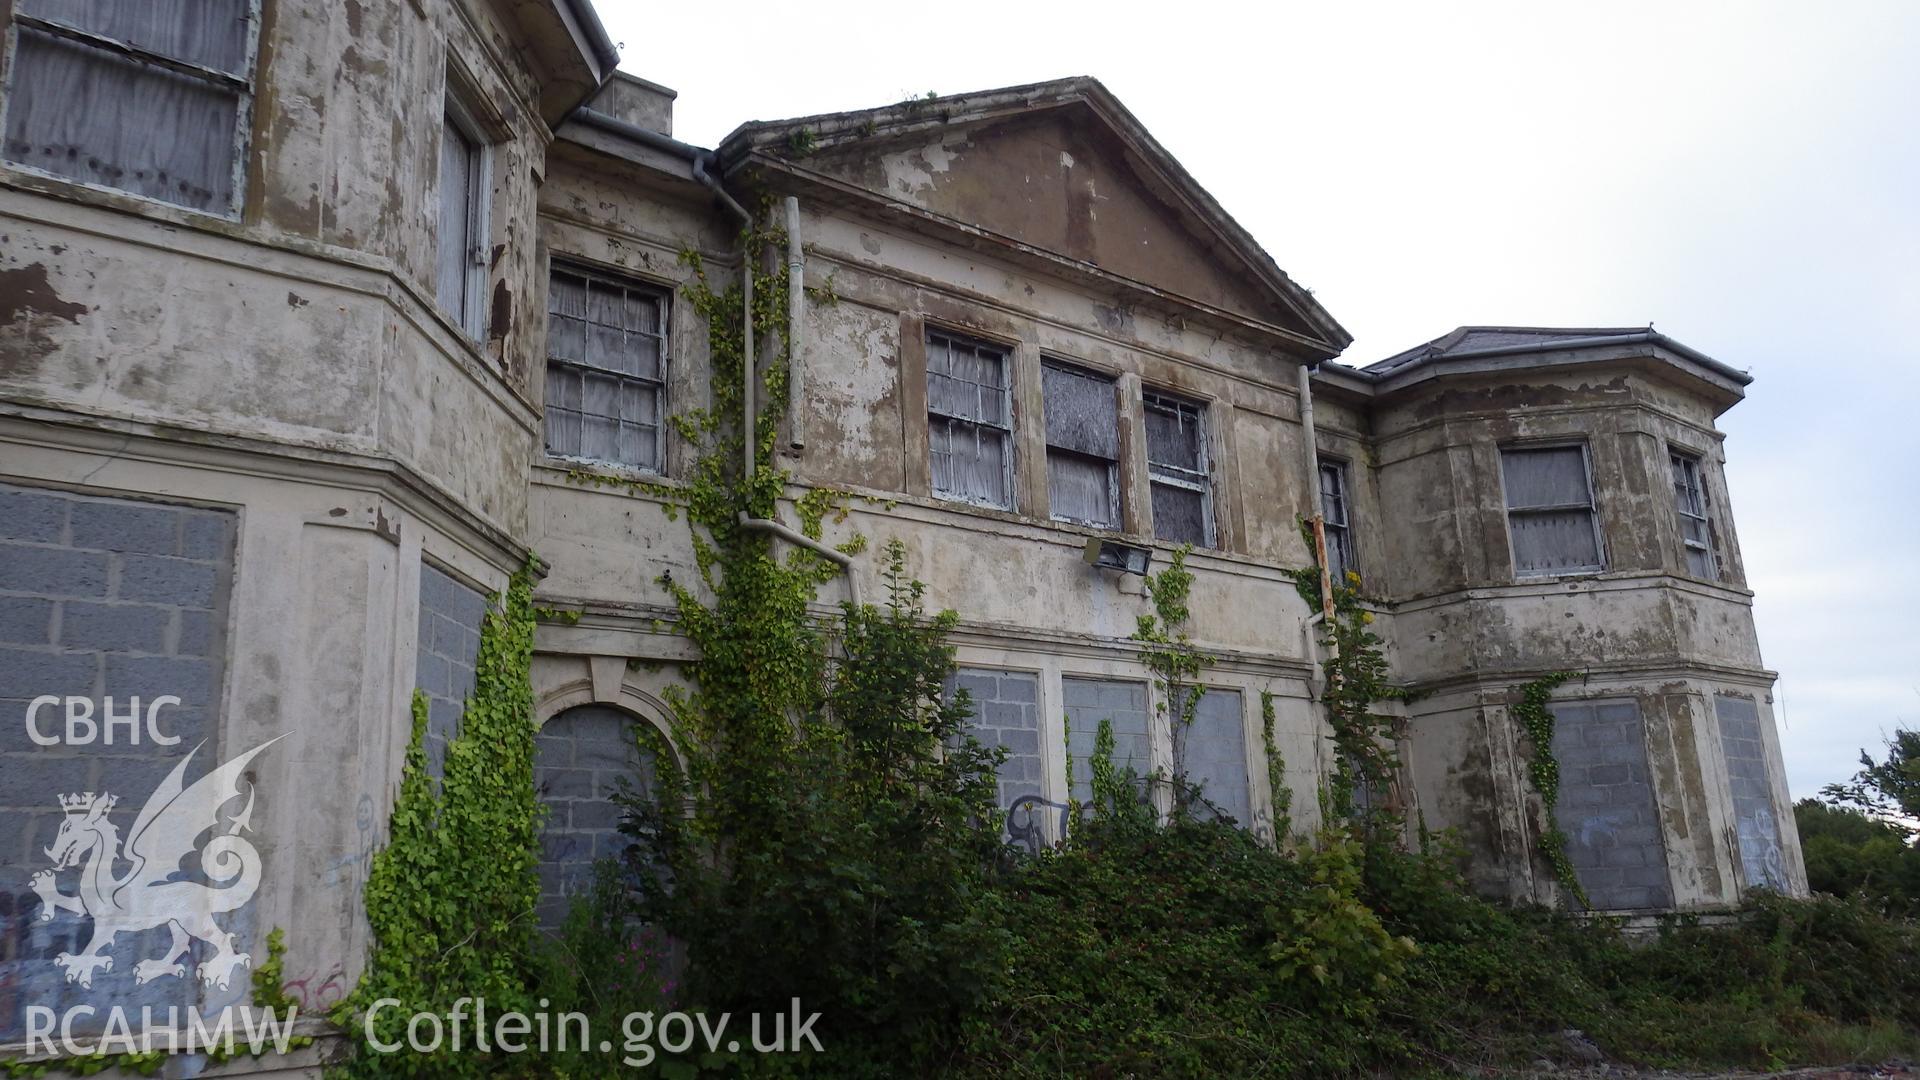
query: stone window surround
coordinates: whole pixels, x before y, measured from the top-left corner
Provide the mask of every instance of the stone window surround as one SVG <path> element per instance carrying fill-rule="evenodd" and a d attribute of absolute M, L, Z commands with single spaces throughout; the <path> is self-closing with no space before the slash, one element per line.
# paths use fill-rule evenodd
<path fill-rule="evenodd" d="M 1206 496 L 1207 545 L 1195 545 L 1195 552 L 1234 552 L 1227 463 L 1234 457 L 1225 432 L 1231 427 L 1222 411 L 1232 406 L 1218 395 L 1197 389 L 1163 390 L 1136 374 L 1065 351 L 958 321 L 903 310 L 900 336 L 903 419 L 927 416 L 925 378 L 927 335 L 954 336 L 1005 349 L 1011 404 L 1011 506 L 999 509 L 932 493 L 928 433 L 923 425 L 916 435 L 909 421 L 905 495 L 931 497 L 934 502 L 990 515 L 1004 515 L 1088 534 L 1122 535 L 1164 547 L 1175 546 L 1155 538 L 1148 495 L 1144 401 L 1152 396 L 1177 399 L 1198 408 L 1203 426 L 1202 447 L 1209 481 Z M 1091 375 L 1114 379 L 1119 399 L 1118 526 L 1092 526 L 1051 516 L 1045 471 L 1044 405 L 1039 391 L 1043 366 L 1075 367 Z M 1039 475 L 1028 478 L 1029 456 L 1038 458 Z"/>
<path fill-rule="evenodd" d="M 1586 577 L 1607 573 L 1611 565 L 1604 521 L 1605 514 L 1600 489 L 1595 480 L 1594 453 L 1588 436 L 1584 433 L 1535 439 L 1501 441 L 1494 446 L 1497 488 L 1500 495 L 1500 517 L 1508 546 L 1510 572 L 1515 583 L 1522 583 L 1568 577 Z M 1513 523 L 1514 508 L 1509 504 L 1506 494 L 1506 455 L 1510 452 L 1545 451 L 1558 449 L 1577 449 L 1581 452 L 1586 484 L 1586 511 L 1593 533 L 1598 562 L 1595 566 L 1525 570 L 1519 567 L 1514 554 Z"/>
<path fill-rule="evenodd" d="M 1146 685 L 1149 714 L 1150 761 L 1154 767 L 1169 767 L 1172 756 L 1171 734 L 1152 672 L 1139 663 L 1122 660 L 1105 660 L 1071 652 L 1014 651 L 986 646 L 960 645 L 954 663 L 959 668 L 982 668 L 1037 675 L 1040 712 L 1043 799 L 1063 807 L 1070 796 L 1063 758 L 1066 743 L 1064 679 L 1135 682 Z M 1259 729 L 1259 694 L 1274 681 L 1268 677 L 1217 670 L 1198 685 L 1204 690 L 1225 690 L 1239 694 L 1244 748 L 1252 816 L 1258 822 L 1268 810 L 1272 793 L 1265 790 L 1267 778 Z M 1074 768 L 1084 777 L 1085 763 L 1077 760 Z"/>

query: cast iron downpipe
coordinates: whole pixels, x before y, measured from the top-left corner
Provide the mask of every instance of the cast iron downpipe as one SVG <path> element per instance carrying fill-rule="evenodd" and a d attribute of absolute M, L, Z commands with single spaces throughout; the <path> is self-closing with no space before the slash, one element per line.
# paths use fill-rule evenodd
<path fill-rule="evenodd" d="M 715 153 L 583 106 L 571 118 L 689 161 L 694 179 L 708 188 L 741 223 L 743 231 L 741 252 L 743 341 L 743 478 L 750 480 L 758 470 L 755 448 L 758 412 L 753 320 L 753 253 L 746 242 L 754 224 L 752 215 L 726 191 L 714 169 Z M 813 552 L 840 568 L 848 583 L 850 596 L 856 607 L 862 606 L 862 595 L 851 557 L 774 520 L 754 517 L 742 510 L 738 520 L 744 529 L 767 533 Z M 801 278 L 791 269 L 796 261 L 803 261 L 798 242 L 798 198 L 787 197 L 786 214 L 789 227 L 789 267 L 794 276 L 790 283 L 789 346 L 795 339 L 801 308 Z M 789 408 L 793 419 L 793 445 L 800 446 L 798 379 L 790 381 Z"/>

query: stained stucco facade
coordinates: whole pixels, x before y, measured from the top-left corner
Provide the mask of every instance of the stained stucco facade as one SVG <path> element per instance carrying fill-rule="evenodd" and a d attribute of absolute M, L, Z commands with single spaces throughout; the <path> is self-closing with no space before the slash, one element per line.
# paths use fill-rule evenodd
<path fill-rule="evenodd" d="M 1275 834 L 1259 699 L 1270 692 L 1295 832 L 1312 832 L 1329 755 L 1307 609 L 1285 572 L 1311 561 L 1297 524 L 1321 508 L 1308 460 L 1299 370 L 1312 365 L 1318 452 L 1347 464 L 1350 535 L 1397 678 L 1424 695 L 1406 707 L 1402 796 L 1430 827 L 1458 828 L 1487 890 L 1548 901 L 1556 889 L 1535 852 L 1542 825 L 1509 709 L 1520 684 L 1562 670 L 1569 776 L 1559 823 L 1591 849 L 1592 890 L 1627 912 L 1727 907 L 1748 883 L 1805 889 L 1713 421 L 1743 394 L 1744 379 L 1667 340 L 1559 330 L 1501 340 L 1520 349 L 1478 358 L 1458 342 L 1366 372 L 1331 364 L 1351 340 L 1096 82 L 1072 80 L 739 129 L 713 152 L 671 139 L 672 92 L 610 72 L 611 50 L 581 5 L 517 0 L 304 5 L 253 4 L 232 207 L 207 213 L 0 161 L 0 495 L 21 509 L 0 523 L 6 832 L 24 842 L 1 852 L 0 1044 L 19 1037 L 19 1007 L 62 986 L 26 882 L 68 787 L 138 785 L 61 766 L 21 732 L 28 701 L 43 694 L 107 698 L 185 686 L 182 715 L 222 758 L 284 734 L 254 765 L 254 835 L 267 868 L 244 933 L 286 928 L 290 992 L 317 1011 L 349 987 L 367 953 L 361 890 L 396 788 L 413 690 L 428 692 L 442 738 L 469 683 L 479 604 L 533 551 L 547 565 L 539 602 L 583 614 L 539 627 L 533 674 L 543 741 L 542 774 L 570 815 L 545 857 L 547 905 L 565 897 L 568 861 L 604 827 L 576 786 L 604 773 L 607 717 L 663 725 L 663 696 L 690 653 L 658 578 L 695 579 L 687 528 L 656 490 L 582 486 L 580 469 L 672 489 L 686 480 L 693 451 L 668 428 L 646 464 L 550 453 L 549 330 L 555 268 L 630 289 L 656 321 L 654 419 L 708 404 L 707 326 L 681 294 L 694 252 L 717 279 L 741 273 L 740 228 L 714 188 L 778 215 L 795 199 L 806 285 L 793 345 L 802 393 L 775 403 L 793 495 L 824 486 L 855 496 L 826 539 L 900 539 L 932 605 L 956 610 L 960 672 L 982 704 L 982 731 L 1013 754 L 1001 787 L 1023 844 L 1054 841 L 1070 790 L 1064 748 L 1101 714 L 1140 728 L 1128 752 L 1164 768 L 1173 747 L 1131 632 L 1148 605 L 1138 578 L 1088 566 L 1087 541 L 1118 538 L 1168 558 L 1165 470 L 1150 402 L 1176 399 L 1192 410 L 1206 533 L 1194 549 L 1194 638 L 1213 653 L 1201 760 L 1232 814 L 1267 838 Z M 1517 575 L 1502 484 L 1503 447 L 1583 446 L 1604 566 L 1575 574 Z M 964 502 L 937 491 L 928 344 L 943 335 L 980 344 L 1004 375 L 1004 497 Z M 1111 523 L 1101 528 L 1058 520 L 1050 480 L 1045 365 L 1066 365 L 1112 385 Z M 477 319 L 449 312 L 439 275 L 450 99 L 485 168 L 467 282 L 484 300 Z M 1698 458 L 1713 534 L 1714 574 L 1690 574 L 1668 466 L 1674 449 Z M 39 7 L 0 1 L 10 60 L 5 116 L 23 108 L 18 54 Z M 191 547 L 185 519 L 225 523 L 226 547 Z M 877 596 L 877 565 L 858 557 L 850 573 Z M 218 597 L 187 593 L 209 571 Z"/>

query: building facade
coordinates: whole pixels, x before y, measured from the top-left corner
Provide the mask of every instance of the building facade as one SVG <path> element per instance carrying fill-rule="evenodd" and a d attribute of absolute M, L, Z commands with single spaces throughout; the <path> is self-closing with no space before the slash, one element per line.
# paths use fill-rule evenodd
<path fill-rule="evenodd" d="M 982 736 L 1010 750 L 1000 787 L 1017 841 L 1057 841 L 1072 787 L 1066 766 L 1105 718 L 1142 772 L 1169 765 L 1173 740 L 1132 632 L 1148 605 L 1138 576 L 1088 564 L 1088 542 L 1192 553 L 1195 640 L 1214 654 L 1186 762 L 1222 811 L 1268 838 L 1276 831 L 1259 700 L 1271 693 L 1294 831 L 1311 832 L 1330 761 L 1310 611 L 1286 572 L 1311 563 L 1298 522 L 1324 512 L 1334 558 L 1364 576 L 1396 676 L 1421 695 L 1405 707 L 1402 796 L 1429 828 L 1458 828 L 1490 893 L 1551 902 L 1558 891 L 1537 850 L 1545 824 L 1510 710 L 1520 686 L 1558 671 L 1559 824 L 1594 907 L 1627 914 L 1728 908 L 1747 887 L 1806 888 L 1713 423 L 1744 394 L 1745 376 L 1651 331 L 1468 328 L 1367 368 L 1334 363 L 1351 339 L 1096 81 L 1075 79 L 740 128 L 711 151 L 672 138 L 672 92 L 613 70 L 618 55 L 583 0 L 412 0 L 397 4 L 0 0 L 6 59 L 0 156 L 0 669 L 0 1045 L 22 1039 L 26 1005 L 71 1000 L 212 1004 L 244 995 L 246 980 L 133 979 L 132 960 L 169 949 L 154 929 L 87 987 L 51 959 L 85 938 L 85 919 L 51 911 L 33 885 L 76 794 L 115 791 L 132 807 L 191 755 L 191 776 L 272 741 L 247 767 L 259 892 L 224 925 L 258 957 L 266 928 L 286 928 L 289 993 L 317 1011 L 350 988 L 368 949 L 361 889 L 396 789 L 414 690 L 430 698 L 430 751 L 457 727 L 487 599 L 532 552 L 547 566 L 539 601 L 582 616 L 539 626 L 534 665 L 540 784 L 550 803 L 542 915 L 552 917 L 614 833 L 606 787 L 673 763 L 633 759 L 632 725 L 665 726 L 664 695 L 691 654 L 660 578 L 694 579 L 687 525 L 669 510 L 694 454 L 667 418 L 711 403 L 707 327 L 684 295 L 691 253 L 717 277 L 788 262 L 797 277 L 791 394 L 771 403 L 793 497 L 823 487 L 857 496 L 825 539 L 900 539 L 932 605 L 959 612 L 957 684 L 973 692 Z M 791 249 L 742 252 L 742 212 L 789 229 Z M 849 578 L 875 595 L 878 566 L 856 556 Z"/>

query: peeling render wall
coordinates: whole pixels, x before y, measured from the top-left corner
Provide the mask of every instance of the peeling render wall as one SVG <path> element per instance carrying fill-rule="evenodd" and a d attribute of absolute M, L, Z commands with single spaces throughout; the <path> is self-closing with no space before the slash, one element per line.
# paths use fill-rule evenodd
<path fill-rule="evenodd" d="M 1229 694 L 1210 695 L 1214 727 L 1237 727 L 1239 776 L 1220 763 L 1216 785 L 1257 828 L 1273 827 L 1258 728 L 1259 691 L 1278 694 L 1278 727 L 1301 829 L 1312 823 L 1319 726 L 1307 704 L 1306 608 L 1279 569 L 1308 561 L 1298 533 L 1300 437 L 1291 358 L 1269 341 L 1202 323 L 1198 311 L 1137 309 L 1117 319 L 1119 296 L 988 257 L 883 218 L 801 199 L 809 285 L 831 280 L 836 301 L 807 300 L 797 356 L 808 386 L 806 408 L 787 420 L 806 448 L 780 458 L 800 486 L 826 486 L 855 494 L 847 521 L 827 524 L 829 543 L 862 531 L 878 546 L 896 537 L 906 545 L 909 572 L 928 583 L 928 605 L 958 610 L 964 665 L 1037 673 L 1039 773 L 1008 778 L 1007 800 L 1034 793 L 1058 807 L 1067 799 L 1062 720 L 1076 679 L 1122 679 L 1145 690 L 1149 675 L 1129 637 L 1150 605 L 1137 579 L 1096 571 L 1083 561 L 1084 543 L 1101 532 L 1048 519 L 1039 366 L 1042 355 L 1110 373 L 1121 389 L 1123 427 L 1138 429 L 1141 386 L 1208 400 L 1220 550 L 1193 553 L 1195 636 L 1226 658 L 1207 678 Z M 596 694 L 657 699 L 688 646 L 671 631 L 675 612 L 658 578 L 697 579 L 686 528 L 648 494 L 569 483 L 566 472 L 580 468 L 672 486 L 691 469 L 691 448 L 671 439 L 663 478 L 557 458 L 535 464 L 531 543 L 554 567 L 540 588 L 542 602 L 586 611 L 578 625 L 542 625 L 538 646 L 556 661 L 535 687 L 546 694 L 578 676 L 562 655 L 621 668 Z M 552 156 L 541 201 L 546 256 L 676 290 L 690 278 L 679 251 L 698 250 L 717 286 L 738 280 L 732 228 L 698 186 L 580 145 L 562 142 Z M 928 492 L 924 335 L 929 324 L 986 337 L 1009 347 L 1014 381 L 1015 507 L 1005 513 L 946 502 Z M 708 401 L 707 330 L 683 296 L 670 304 L 670 412 Z M 1153 545 L 1139 508 L 1148 501 L 1145 447 L 1123 438 L 1121 468 L 1127 539 Z M 877 559 L 856 560 L 868 596 L 880 596 Z M 1156 720 L 1156 763 L 1169 760 L 1170 736 Z M 821 589 L 822 615 L 839 602 L 841 585 Z M 666 662 L 658 670 L 628 670 L 628 660 Z M 659 721 L 628 701 L 637 719 Z"/>
<path fill-rule="evenodd" d="M 523 469 L 539 421 L 528 400 L 529 359 L 543 334 L 542 318 L 528 316 L 538 257 L 533 235 L 536 182 L 551 134 L 530 107 L 532 76 L 513 56 L 515 32 L 488 4 L 265 3 L 244 204 L 237 221 L 191 213 L 121 194 L 85 189 L 0 166 L 0 390 L 13 403 L 202 435 L 260 439 L 266 444 L 390 460 L 506 531 L 523 529 L 526 503 Z M 433 299 L 438 137 L 448 72 L 491 112 L 481 118 L 494 139 L 488 332 L 471 342 L 439 313 Z"/>
<path fill-rule="evenodd" d="M 132 506 L 119 543 L 142 543 L 151 505 L 231 525 L 225 624 L 212 631 L 219 677 L 208 687 L 144 654 L 140 693 L 194 697 L 210 743 L 194 758 L 194 773 L 277 737 L 253 764 L 253 833 L 264 866 L 258 895 L 226 925 L 258 959 L 269 928 L 286 930 L 285 988 L 308 1015 L 322 1013 L 353 985 L 368 950 L 362 893 L 396 787 L 420 653 L 422 571 L 471 599 L 501 588 L 525 555 L 530 462 L 540 426 L 528 389 L 543 331 L 544 260 L 537 246 L 535 200 L 551 134 L 538 109 L 555 51 L 527 34 L 523 0 L 310 4 L 264 0 L 252 128 L 244 145 L 245 198 L 234 219 L 211 217 L 0 166 L 0 483 L 80 506 Z M 436 309 L 433 280 L 442 89 L 451 71 L 480 101 L 493 146 L 487 332 L 470 341 Z M 148 773 L 104 756 L 89 785 L 121 795 L 129 822 L 154 786 Z M 55 769 L 21 772 L 20 804 L 58 815 Z M 65 692 L 43 670 L 9 667 L 0 698 Z M 157 651 L 129 610 L 93 627 L 138 654 Z M 324 1045 L 251 1067 L 315 1076 Z M 187 665 L 193 645 L 183 628 L 161 639 L 158 659 Z M 66 664 L 81 642 L 49 638 L 46 654 Z M 4 716 L 10 750 L 21 737 L 23 707 Z M 117 946 L 116 972 L 142 957 Z M 6 625 L 32 613 L 9 600 Z M 136 595 L 105 593 L 95 601 L 136 603 Z M 422 670 L 451 700 L 459 688 Z M 96 691 L 120 697 L 130 688 L 110 681 Z M 11 4 L 0 0 L 0 32 L 11 23 Z"/>
<path fill-rule="evenodd" d="M 722 287 L 739 275 L 738 230 L 681 158 L 552 112 L 555 88 L 580 75 L 545 71 L 539 0 L 266 3 L 244 207 L 231 222 L 0 168 L 0 480 L 64 501 L 155 500 L 234 523 L 218 742 L 238 749 L 286 734 L 259 762 L 261 848 L 270 866 L 248 930 L 288 929 L 288 985 L 315 1012 L 354 980 L 368 944 L 360 891 L 391 806 L 415 686 L 436 692 L 444 732 L 480 603 L 532 549 L 550 565 L 539 602 L 582 611 L 578 623 L 539 626 L 533 674 L 547 773 L 568 820 L 545 868 L 549 917 L 577 878 L 566 859 L 598 844 L 606 811 L 567 771 L 629 724 L 667 730 L 666 699 L 691 655 L 659 577 L 697 580 L 687 529 L 655 492 L 574 483 L 581 468 L 671 489 L 693 468 L 693 448 L 671 435 L 660 476 L 546 456 L 542 433 L 548 267 L 559 260 L 652 285 L 668 295 L 667 413 L 709 405 L 708 329 L 681 296 L 694 252 Z M 1090 107 L 1046 108 L 841 144 L 797 165 L 762 160 L 728 179 L 738 194 L 798 195 L 808 283 L 839 297 L 806 299 L 796 357 L 808 395 L 784 423 L 805 449 L 782 456 L 796 483 L 857 496 L 826 538 L 900 539 L 932 606 L 957 610 L 957 663 L 998 680 L 982 720 L 1019 755 L 1002 788 L 1028 844 L 1057 839 L 1071 785 L 1066 746 L 1113 712 L 1144 762 L 1170 763 L 1172 737 L 1131 633 L 1150 606 L 1137 578 L 1090 569 L 1083 545 L 1115 538 L 1154 548 L 1141 393 L 1150 388 L 1205 402 L 1217 546 L 1192 554 L 1194 639 L 1216 653 L 1195 769 L 1263 837 L 1279 831 L 1261 739 L 1260 694 L 1274 694 L 1276 770 L 1293 795 L 1292 831 L 1311 832 L 1328 757 L 1302 603 L 1285 571 L 1311 561 L 1297 524 L 1315 505 L 1294 381 L 1311 321 L 1190 205 L 1148 147 Z M 1517 687 L 1552 670 L 1579 669 L 1558 701 L 1633 703 L 1640 729 L 1596 751 L 1640 755 L 1671 897 L 1683 909 L 1725 905 L 1760 878 L 1805 889 L 1724 480 L 1714 406 L 1649 364 L 1632 361 L 1434 381 L 1402 395 L 1321 397 L 1318 450 L 1348 463 L 1358 567 L 1384 602 L 1377 620 L 1393 670 L 1427 695 L 1408 708 L 1407 791 L 1431 827 L 1461 827 L 1480 886 L 1502 896 L 1553 899 L 1534 852 L 1544 820 L 1510 711 Z M 929 326 L 1003 344 L 1013 373 L 1013 508 L 997 512 L 940 500 L 929 491 L 925 338 Z M 1508 555 L 1499 444 L 1577 438 L 1591 445 L 1610 570 L 1596 576 L 1515 582 Z M 486 332 L 471 341 L 436 308 L 432 288 L 442 86 L 465 85 L 494 144 Z M 1040 369 L 1044 357 L 1108 374 L 1119 392 L 1121 529 L 1108 533 L 1050 520 Z M 1666 467 L 1668 446 L 1702 455 L 1724 574 L 1716 583 L 1685 578 Z M 664 134 L 671 131 L 670 92 L 622 78 L 595 106 Z M 854 564 L 868 597 L 881 596 L 875 557 Z M 839 602 L 838 582 L 821 589 L 822 616 Z"/>
<path fill-rule="evenodd" d="M 1648 363 L 1621 360 L 1587 364 L 1560 374 L 1523 370 L 1447 379 L 1377 404 L 1369 419 L 1384 545 L 1374 582 L 1393 606 L 1383 632 L 1394 645 L 1395 672 L 1428 695 L 1410 706 L 1413 787 L 1430 826 L 1458 828 L 1475 857 L 1475 875 L 1487 892 L 1550 901 L 1557 889 L 1537 857 L 1538 838 L 1547 823 L 1525 772 L 1530 752 L 1508 711 L 1523 684 L 1559 670 L 1578 674 L 1554 696 L 1567 703 L 1629 701 L 1644 720 L 1636 751 L 1644 757 L 1665 855 L 1666 890 L 1596 889 L 1596 902 L 1629 910 L 1727 906 L 1753 881 L 1743 876 L 1736 796 L 1746 793 L 1749 822 L 1766 821 L 1776 836 L 1772 888 L 1806 890 L 1770 705 L 1773 674 L 1762 665 L 1724 480 L 1716 407 L 1658 376 Z M 1509 547 L 1499 448 L 1524 443 L 1581 443 L 1588 448 L 1607 569 L 1597 574 L 1516 578 Z M 1712 581 L 1688 577 L 1673 499 L 1669 450 L 1700 455 L 1721 576 Z M 1753 704 L 1763 718 L 1736 738 L 1745 784 L 1732 786 L 1715 702 L 1728 693 Z M 1561 826 L 1573 810 L 1605 800 L 1579 770 L 1563 773 Z M 1611 879 L 1603 861 L 1631 858 L 1586 851 L 1597 883 Z"/>

